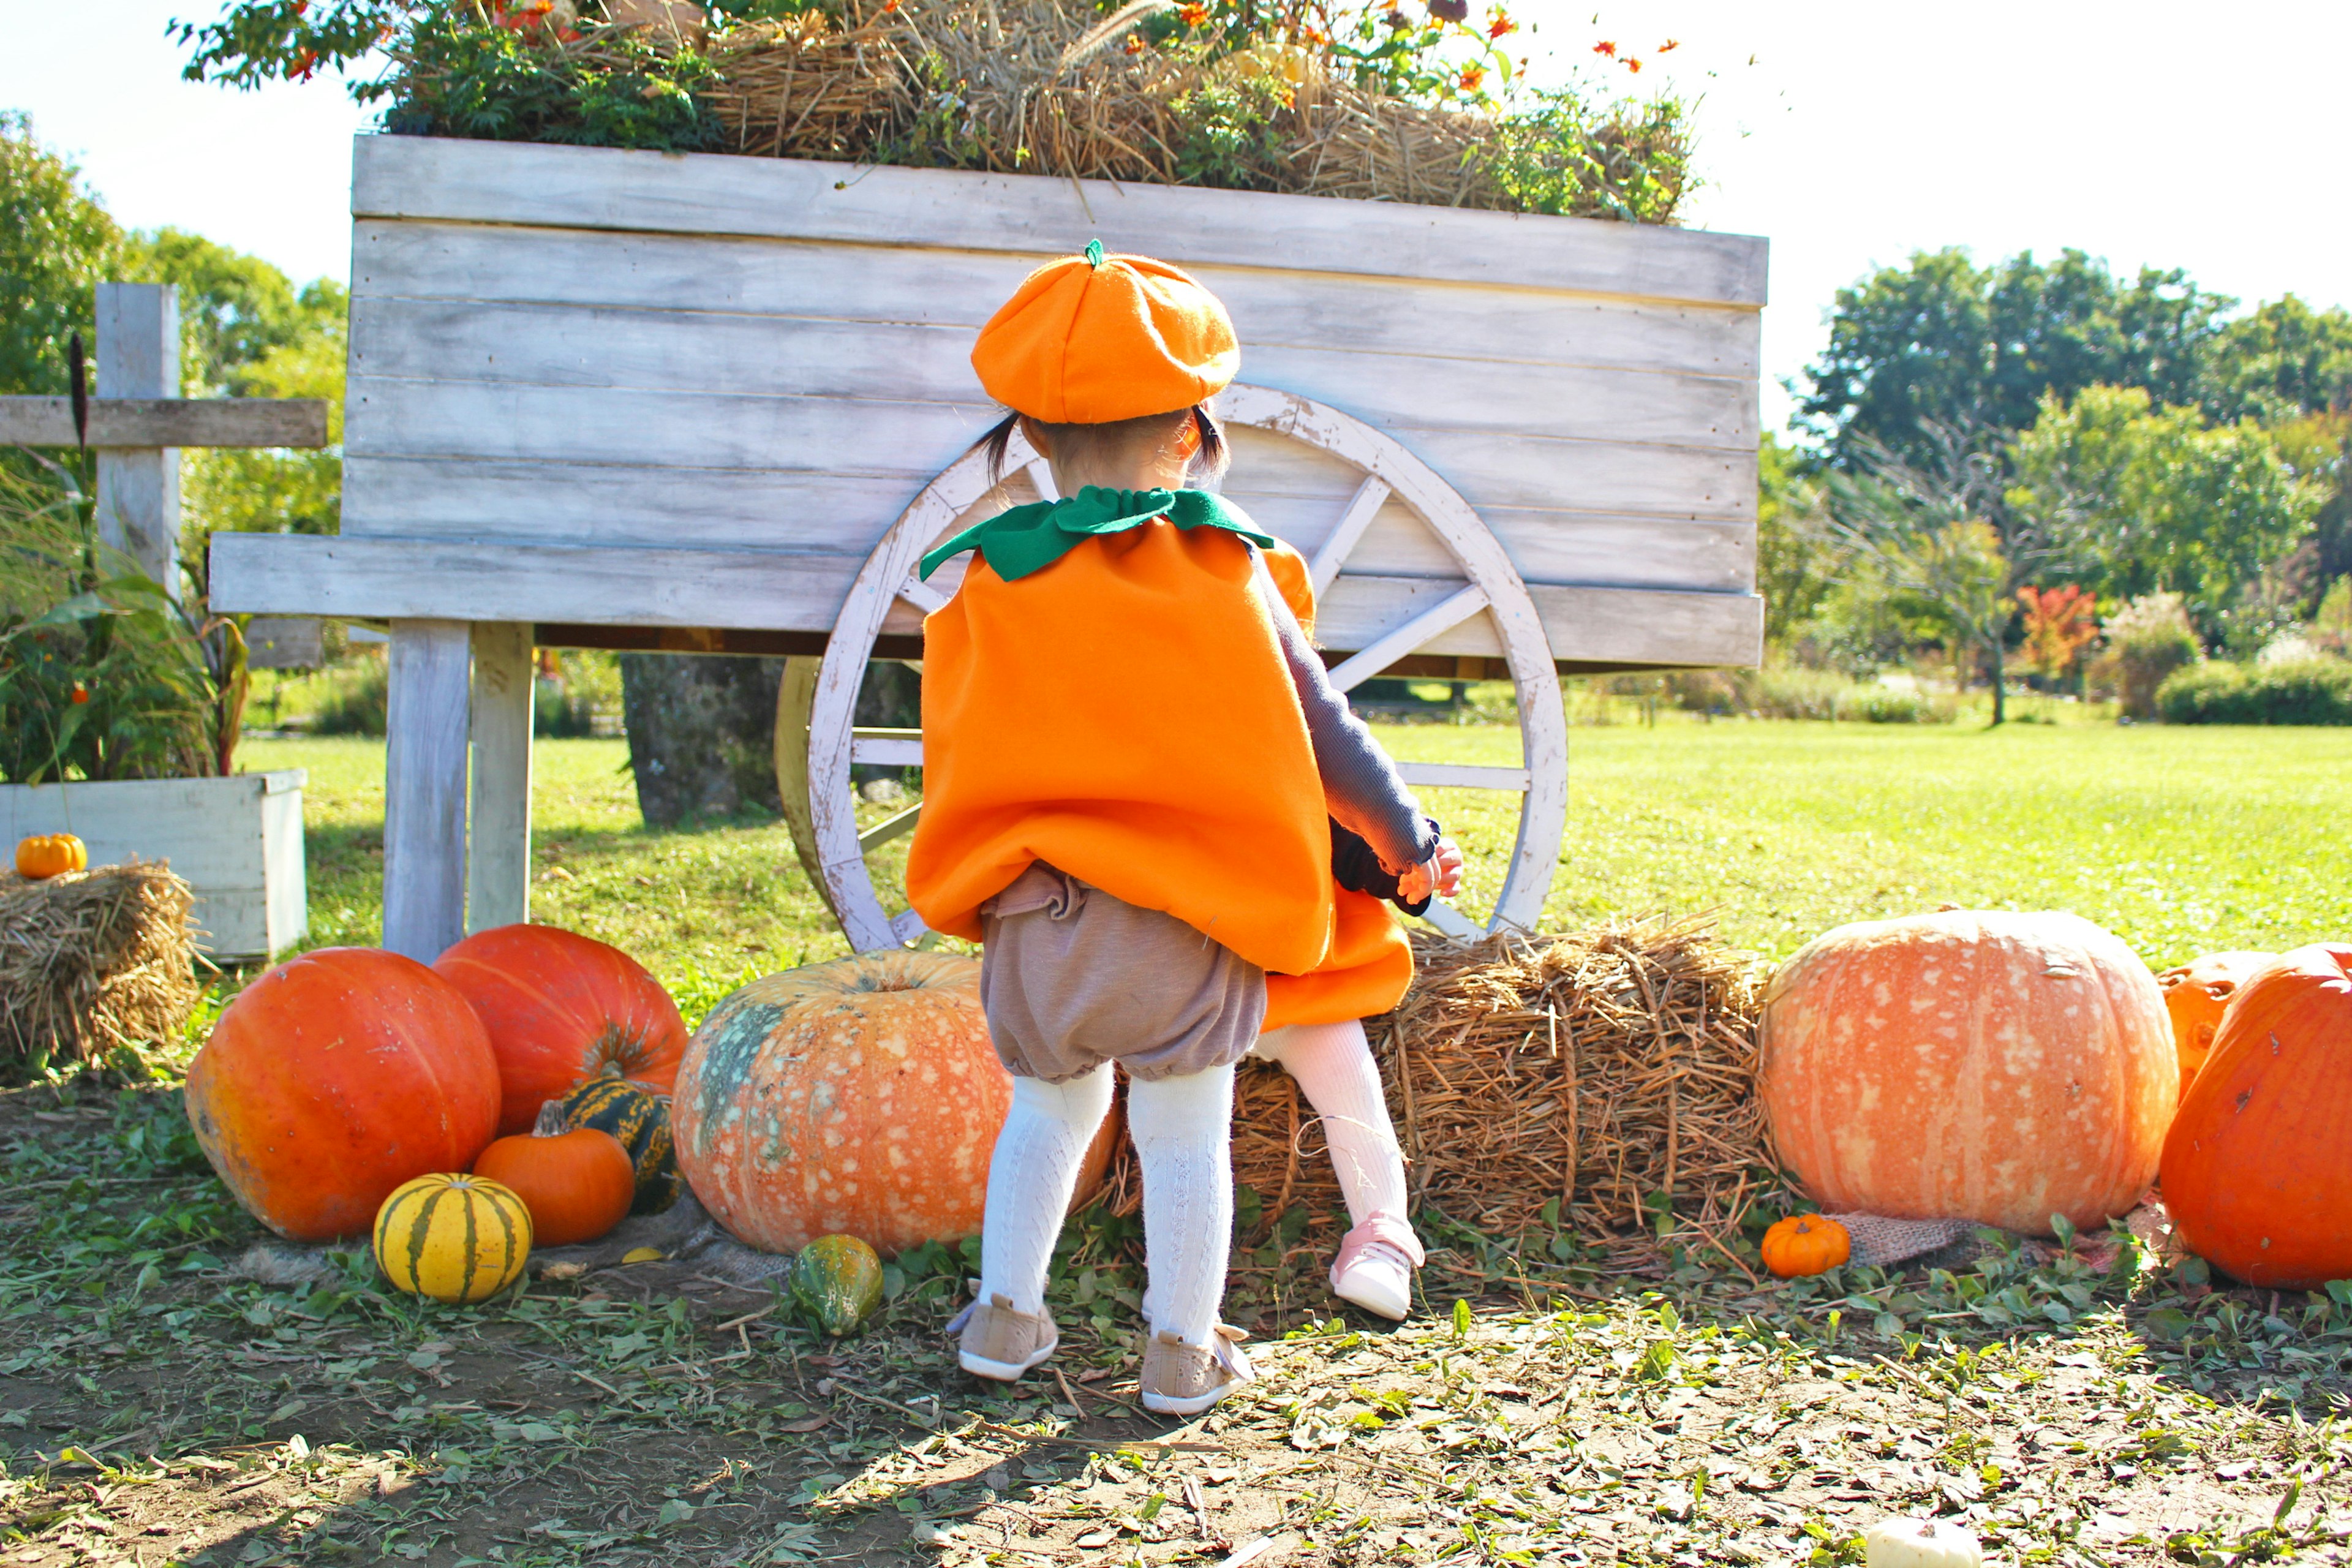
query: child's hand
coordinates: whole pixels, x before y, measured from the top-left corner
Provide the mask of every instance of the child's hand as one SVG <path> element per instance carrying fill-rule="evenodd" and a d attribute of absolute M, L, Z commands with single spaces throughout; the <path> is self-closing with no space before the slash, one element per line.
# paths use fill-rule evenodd
<path fill-rule="evenodd" d="M 1414 903 L 1432 896 L 1451 899 L 1459 891 L 1464 858 L 1458 845 L 1449 838 L 1441 838 L 1440 844 L 1429 861 L 1410 868 L 1400 876 L 1398 896 L 1402 902 Z"/>

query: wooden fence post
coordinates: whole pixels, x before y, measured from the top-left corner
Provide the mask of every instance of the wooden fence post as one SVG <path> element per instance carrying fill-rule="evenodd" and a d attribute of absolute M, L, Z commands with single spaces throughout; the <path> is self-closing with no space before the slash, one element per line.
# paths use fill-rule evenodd
<path fill-rule="evenodd" d="M 101 539 L 126 552 L 174 598 L 180 593 L 177 550 L 181 517 L 179 448 L 100 448 L 98 459 L 97 515 Z M 177 288 L 173 285 L 101 283 L 96 287 L 97 342 L 95 394 L 100 398 L 176 399 L 182 395 Z"/>
<path fill-rule="evenodd" d="M 529 920 L 533 702 L 532 626 L 514 623 L 478 623 L 472 626 L 473 668 L 470 723 L 472 777 L 467 875 L 467 930 L 471 932 Z"/>
<path fill-rule="evenodd" d="M 464 935 L 470 631 L 467 622 L 403 618 L 391 624 L 385 795 L 383 946 L 427 964 Z"/>

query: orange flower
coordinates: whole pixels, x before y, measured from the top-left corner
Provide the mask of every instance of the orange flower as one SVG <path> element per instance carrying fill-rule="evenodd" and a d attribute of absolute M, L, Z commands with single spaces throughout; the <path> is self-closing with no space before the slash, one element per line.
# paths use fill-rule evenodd
<path fill-rule="evenodd" d="M 885 0 L 882 9 L 887 14 L 895 14 L 900 7 L 901 0 Z"/>
<path fill-rule="evenodd" d="M 1141 53 L 1145 47 L 1144 39 L 1139 35 L 1130 33 L 1125 40 L 1124 51 L 1130 56 Z"/>
<path fill-rule="evenodd" d="M 1628 58 L 1623 62 L 1630 73 L 1638 74 L 1643 67 L 1643 63 L 1639 58 Z"/>
<path fill-rule="evenodd" d="M 1670 38 L 1660 45 L 1654 52 L 1661 54 L 1673 51 L 1679 47 L 1679 40 Z"/>
<path fill-rule="evenodd" d="M 1210 14 L 1207 5 L 1196 0 L 1194 3 L 1181 5 L 1178 10 L 1179 18 L 1187 26 L 1197 27 L 1208 24 Z"/>
<path fill-rule="evenodd" d="M 1466 92 L 1474 92 L 1479 90 L 1485 74 L 1482 68 L 1472 66 L 1463 70 L 1460 79 L 1460 88 Z"/>
<path fill-rule="evenodd" d="M 1497 39 L 1517 30 L 1517 24 L 1509 18 L 1504 12 L 1497 10 L 1492 14 L 1487 29 L 1490 39 Z"/>
<path fill-rule="evenodd" d="M 1614 58 L 1616 52 L 1616 47 L 1613 41 L 1602 40 L 1592 45 L 1592 53 Z"/>
<path fill-rule="evenodd" d="M 82 682 L 77 681 L 73 688 L 70 700 L 72 703 L 77 705 L 85 704 L 89 701 L 91 696 Z"/>

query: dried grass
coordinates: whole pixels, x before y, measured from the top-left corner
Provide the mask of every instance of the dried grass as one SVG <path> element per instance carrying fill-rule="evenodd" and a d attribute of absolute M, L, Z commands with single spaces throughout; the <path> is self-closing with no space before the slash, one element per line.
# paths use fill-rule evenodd
<path fill-rule="evenodd" d="M 1509 932 L 1470 946 L 1416 937 L 1417 981 L 1397 1012 L 1368 1024 L 1393 1120 L 1407 1154 L 1411 1198 L 1491 1235 L 1509 1237 L 1542 1225 L 1546 1203 L 1558 1198 L 1562 1226 L 1595 1237 L 1643 1231 L 1655 1218 L 1652 1195 L 1671 1194 L 1675 1215 L 1713 1234 L 1737 1223 L 1772 1182 L 1760 1108 L 1755 1095 L 1757 989 L 1747 961 L 1716 939 L 1710 921 L 1619 921 L 1572 933 L 1529 937 Z M 1313 1111 L 1281 1068 L 1245 1062 L 1237 1089 L 1233 1157 L 1236 1184 L 1256 1189 L 1270 1218 L 1297 1203 L 1317 1228 L 1346 1223 L 1343 1203 Z M 1139 1178 L 1124 1149 L 1107 1184 L 1115 1212 L 1139 1207 Z"/>
<path fill-rule="evenodd" d="M 1503 210 L 1524 206 L 1497 175 L 1498 122 L 1484 112 L 1408 103 L 1330 79 L 1307 51 L 1273 44 L 1207 63 L 1181 49 L 1125 50 L 1132 24 L 1107 29 L 1092 5 L 1060 0 L 849 0 L 838 23 L 814 10 L 794 19 L 739 25 L 710 37 L 704 47 L 715 75 L 703 90 L 722 129 L 721 151 L 745 154 L 943 166 L 995 172 L 1234 188 Z M 1680 129 L 1613 122 L 1597 127 L 1576 156 L 1590 167 L 1574 214 L 1668 221 L 1687 150 Z M 1216 120 L 1204 96 L 1256 102 L 1263 121 L 1249 133 L 1208 146 L 1203 129 Z M 1134 23 L 1160 6 L 1133 5 Z M 1670 190 L 1658 212 L 1660 174 Z M 615 50 L 606 68 L 627 68 Z"/>
<path fill-rule="evenodd" d="M 121 1046 L 173 1040 L 184 1026 L 201 993 L 195 977 L 192 889 L 163 864 L 132 862 L 32 882 L 0 870 L 0 1065 L 12 1069 L 99 1058 Z"/>

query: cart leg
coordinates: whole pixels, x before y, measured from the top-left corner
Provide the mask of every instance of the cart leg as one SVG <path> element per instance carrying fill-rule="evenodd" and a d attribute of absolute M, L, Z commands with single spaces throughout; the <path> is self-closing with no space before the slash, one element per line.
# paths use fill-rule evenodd
<path fill-rule="evenodd" d="M 390 647 L 384 846 L 384 947 L 428 964 L 463 935 L 470 631 L 463 621 L 394 620 Z"/>
<path fill-rule="evenodd" d="M 532 627 L 527 624 L 481 623 L 473 626 L 470 727 L 472 777 L 466 880 L 467 931 L 471 932 L 529 920 L 533 701 Z"/>
<path fill-rule="evenodd" d="M 792 836 L 799 862 L 829 910 L 839 920 L 818 851 L 812 809 L 808 763 L 809 728 L 822 658 L 815 657 L 788 657 L 779 689 L 775 733 L 776 772 L 782 813 Z"/>

